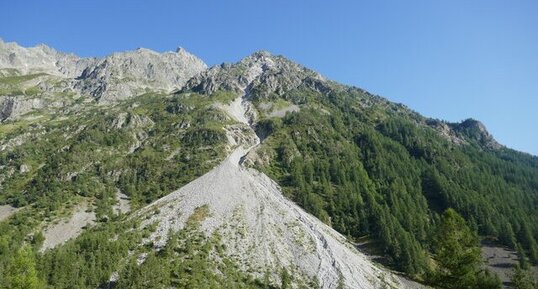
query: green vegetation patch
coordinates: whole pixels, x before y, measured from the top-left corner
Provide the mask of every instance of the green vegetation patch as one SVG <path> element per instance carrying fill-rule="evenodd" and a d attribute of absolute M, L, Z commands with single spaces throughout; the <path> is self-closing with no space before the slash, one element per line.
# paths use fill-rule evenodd
<path fill-rule="evenodd" d="M 38 74 L 21 75 L 0 77 L 0 85 L 6 85 L 13 86 L 18 85 L 24 82 L 34 79 L 38 77 L 48 75 L 44 73 L 36 73 Z"/>
<path fill-rule="evenodd" d="M 187 220 L 187 226 L 197 226 L 202 222 L 208 217 L 210 216 L 210 210 L 208 205 L 207 204 L 196 208 Z"/>

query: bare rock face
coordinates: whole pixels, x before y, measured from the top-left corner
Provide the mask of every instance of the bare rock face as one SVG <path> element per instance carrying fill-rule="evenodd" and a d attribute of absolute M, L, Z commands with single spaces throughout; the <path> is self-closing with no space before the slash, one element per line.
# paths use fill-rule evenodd
<path fill-rule="evenodd" d="M 306 83 L 312 83 L 326 81 L 321 75 L 289 60 L 281 56 L 274 56 L 264 50 L 253 54 L 243 59 L 239 62 L 235 64 L 223 64 L 219 66 L 215 66 L 193 78 L 185 85 L 184 90 L 190 90 L 205 94 L 210 94 L 220 90 L 229 90 L 237 92 L 245 92 L 250 97 L 258 97 L 263 98 L 274 94 L 281 96 L 286 92 L 296 88 L 300 85 Z"/>
<path fill-rule="evenodd" d="M 12 113 L 15 102 L 14 98 L 10 97 L 3 97 L 1 98 L 0 99 L 0 120 L 4 120 L 8 118 Z"/>
<path fill-rule="evenodd" d="M 483 122 L 470 118 L 458 123 L 454 123 L 433 119 L 427 119 L 425 122 L 428 126 L 436 130 L 439 134 L 441 136 L 457 145 L 476 144 L 486 149 L 499 149 L 503 147 L 501 144 L 499 144 L 487 129 Z"/>
<path fill-rule="evenodd" d="M 0 96 L 0 121 L 5 120 L 13 116 L 16 116 L 30 112 L 36 109 L 44 108 L 44 104 L 43 100 L 37 98 L 29 99 L 25 99 L 21 100 L 16 97 L 4 97 Z"/>
<path fill-rule="evenodd" d="M 449 123 L 440 120 L 432 119 L 428 119 L 427 121 L 426 119 L 426 124 L 436 130 L 441 136 L 455 144 L 460 145 L 468 143 L 453 129 Z"/>
<path fill-rule="evenodd" d="M 108 102 L 125 99 L 149 91 L 158 91 L 169 92 L 183 87 L 187 80 L 205 70 L 207 66 L 203 61 L 181 48 L 174 52 L 157 53 L 151 50 L 141 48 L 134 51 L 116 53 L 103 59 L 98 60 L 95 64 L 87 67 L 77 79 L 79 80 L 76 86 L 84 95 L 91 95 L 101 102 Z"/>

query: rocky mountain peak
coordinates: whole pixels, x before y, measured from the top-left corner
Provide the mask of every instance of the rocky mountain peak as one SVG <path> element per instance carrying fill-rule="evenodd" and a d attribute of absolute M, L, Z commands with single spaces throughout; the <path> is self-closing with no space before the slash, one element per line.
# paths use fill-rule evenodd
<path fill-rule="evenodd" d="M 486 127 L 483 123 L 474 119 L 470 118 L 454 125 L 453 126 L 455 131 L 472 140 L 476 141 L 480 144 L 488 148 L 496 149 L 502 147 L 494 138 L 489 132 Z"/>
<path fill-rule="evenodd" d="M 167 52 L 161 53 L 145 48 L 139 48 L 133 51 L 115 53 L 103 58 L 81 58 L 73 54 L 68 54 L 60 52 L 43 44 L 28 48 L 21 47 L 16 43 L 7 43 L 0 40 L 0 69 L 10 69 L 19 75 L 42 73 L 74 79 L 74 87 L 83 95 L 88 95 L 105 102 L 123 99 L 148 91 L 169 91 L 181 88 L 190 78 L 206 69 L 207 65 L 202 60 L 183 49 L 179 49 L 175 52 Z"/>
<path fill-rule="evenodd" d="M 90 65 L 93 59 L 83 59 L 73 54 L 62 53 L 44 44 L 40 44 L 34 47 L 26 48 L 20 46 L 14 42 L 8 42 L 0 41 L 0 68 L 16 70 L 20 74 L 28 74 L 43 73 L 68 77 L 75 77 L 79 75 L 86 66 Z"/>
<path fill-rule="evenodd" d="M 263 50 L 259 50 L 261 51 L 257 51 L 250 55 L 242 59 L 241 62 L 265 62 L 269 61 L 273 63 L 274 59 L 279 58 L 279 57 L 280 56 L 275 56 L 271 53 L 269 51 Z M 285 59 L 283 58 L 285 57 L 280 57 L 281 58 Z"/>
<path fill-rule="evenodd" d="M 115 53 L 104 58 L 82 58 L 75 55 L 60 52 L 43 44 L 28 48 L 22 47 L 13 42 L 9 43 L 2 40 L 0 44 L 0 77 L 17 77 L 0 84 L 0 121 L 14 118 L 38 109 L 44 109 L 48 107 L 63 106 L 70 102 L 74 99 L 66 96 L 89 97 L 101 102 L 114 102 L 149 92 L 162 92 L 166 93 L 182 88 L 189 79 L 208 68 L 202 60 L 183 49 L 173 52 L 160 53 L 146 48 L 141 48 L 131 51 Z"/>
<path fill-rule="evenodd" d="M 282 56 L 276 56 L 266 51 L 258 51 L 234 64 L 225 63 L 213 67 L 198 76 L 193 78 L 185 85 L 184 90 L 191 90 L 199 93 L 210 94 L 219 90 L 230 90 L 239 93 L 248 94 L 249 97 L 266 97 L 273 94 L 280 96 L 304 83 L 308 80 L 326 81 L 321 75 L 298 64 L 293 62 Z"/>
<path fill-rule="evenodd" d="M 488 134 L 489 136 L 489 133 L 486 128 L 484 124 L 481 122 L 472 118 L 468 118 L 460 123 L 460 126 L 464 128 L 470 128 L 476 130 L 481 133 L 484 134 Z"/>
<path fill-rule="evenodd" d="M 88 94 L 103 102 L 109 102 L 123 99 L 149 91 L 163 91 L 167 92 L 176 89 L 180 89 L 190 78 L 206 69 L 206 64 L 200 59 L 184 50 L 160 53 L 149 49 L 139 48 L 133 51 L 116 53 L 99 60 L 94 65 L 87 67 L 79 78 L 78 86 L 84 94 Z"/>
<path fill-rule="evenodd" d="M 152 50 L 147 48 L 141 47 L 140 47 L 133 51 L 135 53 L 145 54 L 143 53 L 157 54 L 158 52 Z M 120 55 L 125 53 L 129 53 L 127 52 L 121 52 L 117 53 L 114 54 L 120 54 Z"/>
<path fill-rule="evenodd" d="M 44 53 L 49 54 L 59 54 L 59 52 L 55 49 L 46 45 L 47 44 L 41 43 L 35 46 L 36 49 L 39 49 L 43 51 Z"/>

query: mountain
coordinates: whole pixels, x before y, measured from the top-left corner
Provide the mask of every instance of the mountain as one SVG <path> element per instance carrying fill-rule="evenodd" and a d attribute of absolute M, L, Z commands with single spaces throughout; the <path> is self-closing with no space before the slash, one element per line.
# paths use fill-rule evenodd
<path fill-rule="evenodd" d="M 67 288 L 422 288 L 418 281 L 442 288 L 448 286 L 442 274 L 449 274 L 451 286 L 475 288 L 498 288 L 500 282 L 483 269 L 479 256 L 470 255 L 463 261 L 467 272 L 454 273 L 445 265 L 441 240 L 464 235 L 470 248 L 453 249 L 454 253 L 479 251 L 478 238 L 519 251 L 523 261 L 538 262 L 538 158 L 500 146 L 480 121 L 469 119 L 457 124 L 424 117 L 410 109 L 360 89 L 335 82 L 285 58 L 261 50 L 235 63 L 209 67 L 187 51 L 159 53 L 145 49 L 118 53 L 102 58 L 83 58 L 58 52 L 43 45 L 31 49 L 0 41 L 0 258 L 0 283 L 10 288 L 22 262 L 35 273 L 29 277 L 38 287 Z M 442 231 L 454 219 L 461 232 Z"/>
<path fill-rule="evenodd" d="M 183 87 L 187 80 L 205 70 L 207 66 L 203 61 L 181 48 L 174 52 L 157 53 L 148 49 L 141 48 L 134 51 L 118 53 L 102 58 L 80 58 L 74 55 L 59 52 L 45 45 L 41 45 L 31 48 L 21 47 L 14 43 L 6 43 L 0 40 L 0 66 L 2 70 L 1 74 L 4 78 L 0 86 L 1 95 L 0 100 L 0 120 L 15 118 L 19 115 L 38 109 L 46 109 L 50 107 L 65 107 L 76 102 L 79 96 L 91 96 L 101 103 L 118 101 L 128 97 L 148 92 L 169 92 Z"/>
<path fill-rule="evenodd" d="M 19 46 L 15 43 L 7 43 L 0 39 L 0 65 L 4 71 L 12 73 L 16 71 L 24 75 L 42 73 L 73 78 L 79 76 L 83 70 L 94 63 L 97 59 L 83 59 L 75 55 L 59 52 L 43 44 L 30 48 L 26 48 Z"/>

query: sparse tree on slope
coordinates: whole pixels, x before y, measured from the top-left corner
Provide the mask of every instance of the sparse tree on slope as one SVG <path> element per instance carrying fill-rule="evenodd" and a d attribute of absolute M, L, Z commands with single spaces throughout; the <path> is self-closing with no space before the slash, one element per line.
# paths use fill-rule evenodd
<path fill-rule="evenodd" d="M 436 287 L 450 289 L 472 289 L 500 288 L 500 281 L 494 276 L 482 270 L 479 266 L 482 264 L 478 239 L 476 235 L 467 225 L 464 219 L 454 209 L 449 209 L 444 212 L 435 240 L 434 255 L 438 265 L 438 269 L 432 281 Z"/>
<path fill-rule="evenodd" d="M 533 278 L 531 274 L 528 270 L 525 270 L 518 266 L 517 266 L 511 279 L 512 284 L 513 288 L 518 289 L 536 289 L 538 288 L 538 284 Z"/>

